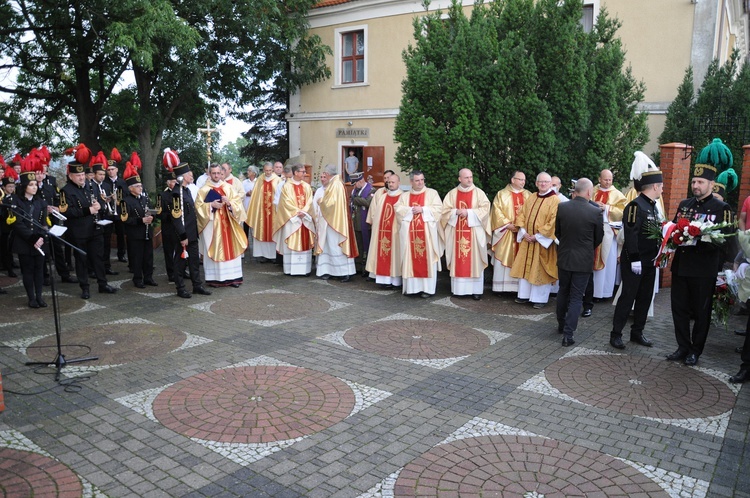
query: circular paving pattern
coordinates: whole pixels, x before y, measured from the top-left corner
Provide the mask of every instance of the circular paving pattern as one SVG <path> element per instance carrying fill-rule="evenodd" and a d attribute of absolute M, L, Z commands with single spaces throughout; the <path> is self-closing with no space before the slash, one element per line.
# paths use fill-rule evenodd
<path fill-rule="evenodd" d="M 211 311 L 216 314 L 229 317 L 255 321 L 266 320 L 288 320 L 302 318 L 315 313 L 328 311 L 330 304 L 323 299 L 314 296 L 282 293 L 269 293 L 267 294 L 252 294 L 248 296 L 240 296 L 224 298 L 211 305 Z"/>
<path fill-rule="evenodd" d="M 726 384 L 695 369 L 685 367 L 669 362 L 642 357 L 622 355 L 584 355 L 560 359 L 545 369 L 545 375 L 550 384 L 563 393 L 589 405 L 626 414 L 647 417 L 671 419 L 701 418 L 718 415 L 726 412 L 734 406 L 736 399 L 733 393 Z"/>
<path fill-rule="evenodd" d="M 19 277 L 9 277 L 4 273 L 0 275 L 0 288 L 4 288 L 15 284 L 19 281 Z M 16 273 L 20 274 L 20 271 Z"/>
<path fill-rule="evenodd" d="M 433 448 L 406 466 L 400 473 L 394 488 L 394 497 L 437 496 L 483 497 L 492 496 L 515 497 L 533 496 L 556 497 L 581 496 L 631 496 L 668 497 L 667 493 L 656 483 L 623 462 L 600 452 L 558 441 L 537 437 L 501 436 L 484 436 L 456 441 Z"/>
<path fill-rule="evenodd" d="M 280 366 L 257 366 L 223 369 L 197 375 L 174 384 L 160 393 L 153 402 L 153 413 L 162 424 L 180 434 L 205 440 L 229 443 L 264 443 L 294 439 L 321 431 L 345 419 L 355 407 L 355 395 L 347 384 L 332 376 L 303 368 Z"/>
<path fill-rule="evenodd" d="M 344 340 L 353 348 L 399 359 L 441 359 L 469 355 L 489 346 L 491 342 L 486 335 L 471 328 L 456 324 L 429 320 L 389 320 L 362 325 L 349 330 L 344 334 Z"/>
<path fill-rule="evenodd" d="M 90 352 L 85 348 L 67 346 L 62 350 L 68 360 L 80 356 L 99 356 L 96 365 L 111 365 L 125 363 L 151 357 L 161 356 L 180 347 L 185 342 L 186 336 L 184 332 L 164 325 L 143 323 L 93 325 L 75 330 L 65 329 L 61 332 L 63 344 L 84 344 L 92 348 Z M 54 356 L 56 344 L 55 336 L 51 335 L 36 341 L 27 348 L 27 356 L 34 361 L 47 360 Z M 40 349 L 36 348 L 40 346 L 50 346 Z"/>
<path fill-rule="evenodd" d="M 537 315 L 554 313 L 555 309 L 555 302 L 549 303 L 542 309 L 533 309 L 532 305 L 528 303 L 522 304 L 515 303 L 513 297 L 501 296 L 496 296 L 489 292 L 485 292 L 481 300 L 477 301 L 473 300 L 470 296 L 451 296 L 450 300 L 455 305 L 469 311 L 491 314 L 508 315 Z"/>
<path fill-rule="evenodd" d="M 10 296 L 2 296 L 3 300 L 3 310 L 6 312 L 0 313 L 0 323 L 17 323 L 48 318 L 53 321 L 53 312 L 52 299 L 51 295 L 44 295 L 43 297 L 48 306 L 47 308 L 41 308 L 33 309 L 28 307 L 28 299 L 25 294 L 25 291 L 21 288 L 22 295 Z M 86 305 L 86 301 L 77 297 L 61 296 L 58 293 L 58 308 L 61 314 L 66 314 L 81 310 Z"/>
<path fill-rule="evenodd" d="M 83 489 L 79 477 L 63 464 L 51 458 L 35 453 L 7 448 L 0 448 L 0 496 L 11 497 L 24 497 L 37 496 L 52 497 L 56 496 L 65 497 L 82 497 Z"/>

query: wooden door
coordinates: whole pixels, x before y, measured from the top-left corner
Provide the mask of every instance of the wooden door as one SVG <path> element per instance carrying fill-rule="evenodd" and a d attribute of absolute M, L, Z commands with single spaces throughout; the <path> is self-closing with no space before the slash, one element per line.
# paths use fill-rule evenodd
<path fill-rule="evenodd" d="M 383 146 L 364 146 L 363 148 L 362 169 L 365 179 L 378 187 L 383 185 L 383 175 L 385 168 L 385 151 Z"/>

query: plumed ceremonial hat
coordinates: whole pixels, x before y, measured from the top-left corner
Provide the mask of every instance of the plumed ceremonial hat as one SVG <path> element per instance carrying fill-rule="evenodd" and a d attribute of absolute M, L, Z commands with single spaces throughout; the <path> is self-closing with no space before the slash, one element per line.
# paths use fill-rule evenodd
<path fill-rule="evenodd" d="M 733 156 L 731 151 L 720 138 L 714 138 L 711 143 L 702 149 L 698 156 L 693 173 L 693 177 L 703 178 L 711 181 L 715 180 L 717 175 L 731 167 L 733 164 Z"/>

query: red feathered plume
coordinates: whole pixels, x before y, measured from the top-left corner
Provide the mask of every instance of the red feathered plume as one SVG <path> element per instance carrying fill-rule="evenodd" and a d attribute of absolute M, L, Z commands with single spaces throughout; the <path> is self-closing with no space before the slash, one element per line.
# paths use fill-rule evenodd
<path fill-rule="evenodd" d="M 164 167 L 167 171 L 172 172 L 174 167 L 176 167 L 179 165 L 180 161 L 177 153 L 169 148 L 164 149 L 163 162 Z"/>
<path fill-rule="evenodd" d="M 111 151 L 110 155 L 110 159 L 115 162 L 119 164 L 122 160 L 121 154 L 120 153 L 117 148 L 113 148 Z"/>
<path fill-rule="evenodd" d="M 140 172 L 142 168 L 142 164 L 137 152 L 133 151 L 131 154 L 130 161 L 131 165 L 135 168 L 136 172 Z"/>
<path fill-rule="evenodd" d="M 65 155 L 73 155 L 76 161 L 77 162 L 84 165 L 88 164 L 88 163 L 91 158 L 91 150 L 83 144 L 81 143 L 76 146 L 65 150 Z"/>
<path fill-rule="evenodd" d="M 18 174 L 13 167 L 7 167 L 5 170 L 5 177 L 9 177 L 14 179 L 14 181 L 18 181 L 19 180 L 19 176 Z"/>
<path fill-rule="evenodd" d="M 11 161 L 12 164 L 21 164 L 22 158 L 20 154 L 21 153 L 16 153 L 16 154 Z"/>
<path fill-rule="evenodd" d="M 49 165 L 49 164 L 51 160 L 51 154 L 47 146 L 46 145 L 42 145 L 39 150 L 41 155 L 40 157 L 42 160 L 42 164 L 45 165 Z"/>
<path fill-rule="evenodd" d="M 130 178 L 138 175 L 137 169 L 135 167 L 130 161 L 127 161 L 125 169 L 123 175 L 123 179 L 125 179 L 126 180 Z"/>
<path fill-rule="evenodd" d="M 38 154 L 33 153 L 22 159 L 21 164 L 21 171 L 22 173 L 42 171 L 43 166 L 42 165 L 41 159 Z"/>
<path fill-rule="evenodd" d="M 106 167 L 107 163 L 107 159 L 103 151 L 99 151 L 96 156 L 95 156 L 91 162 L 92 166 L 95 165 L 102 165 Z"/>
<path fill-rule="evenodd" d="M 7 168 L 7 165 L 5 161 L 3 156 L 1 154 L 0 156 L 0 168 L 4 169 Z"/>

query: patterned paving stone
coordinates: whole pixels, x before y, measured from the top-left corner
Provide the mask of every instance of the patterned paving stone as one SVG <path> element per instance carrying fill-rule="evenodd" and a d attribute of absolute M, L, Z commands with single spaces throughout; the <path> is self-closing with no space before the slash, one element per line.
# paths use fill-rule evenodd
<path fill-rule="evenodd" d="M 433 304 L 479 313 L 499 315 L 535 321 L 539 321 L 550 315 L 554 311 L 552 303 L 543 308 L 538 310 L 533 309 L 530 304 L 519 304 L 508 298 L 494 296 L 490 293 L 485 293 L 483 297 L 480 301 L 475 301 L 468 296 L 453 296 L 435 300 Z"/>
<path fill-rule="evenodd" d="M 504 436 L 487 436 L 457 440 L 431 449 L 406 466 L 400 473 L 394 487 L 394 497 L 421 496 L 454 496 L 469 497 L 492 496 L 545 497 L 558 496 L 634 496 L 665 497 L 669 496 L 658 484 L 623 462 L 597 451 L 546 438 L 508 435 Z"/>
<path fill-rule="evenodd" d="M 291 320 L 306 317 L 312 314 L 327 311 L 331 306 L 329 302 L 316 296 L 292 294 L 287 293 L 281 294 L 274 293 L 264 294 L 255 293 L 251 297 L 235 296 L 227 297 L 213 303 L 210 307 L 210 312 L 223 316 L 253 321 Z"/>
<path fill-rule="evenodd" d="M 355 407 L 355 395 L 346 383 L 332 376 L 304 368 L 280 366 L 256 366 L 224 369 L 197 375 L 172 385 L 160 393 L 153 402 L 153 415 L 167 427 L 188 437 L 224 443 L 264 443 L 298 438 L 324 430 L 347 417 Z"/>
<path fill-rule="evenodd" d="M 52 319 L 52 300 L 50 295 L 46 293 L 45 300 L 48 304 L 48 308 L 29 309 L 28 302 L 24 292 L 23 296 L 19 295 L 13 296 L 3 296 L 3 308 L 4 312 L 0 315 L 0 327 L 4 324 L 20 323 L 48 318 Z M 88 302 L 76 297 L 58 294 L 58 307 L 61 314 L 67 314 L 82 310 Z M 1 283 L 0 287 L 4 287 Z"/>
<path fill-rule="evenodd" d="M 475 353 L 490 345 L 490 339 L 484 334 L 472 328 L 451 323 L 428 320 L 392 320 L 365 324 L 348 330 L 344 335 L 344 340 L 353 348 L 399 359 L 431 359 L 450 358 Z"/>
<path fill-rule="evenodd" d="M 99 357 L 99 361 L 92 363 L 98 365 L 114 365 L 126 363 L 146 358 L 157 357 L 179 348 L 185 343 L 186 333 L 172 327 L 143 321 L 133 323 L 115 323 L 85 327 L 65 331 L 65 344 L 84 344 L 91 347 L 90 355 Z M 51 347 L 56 345 L 55 335 L 51 335 L 40 339 L 29 345 L 26 354 L 34 361 L 43 361 L 49 359 L 50 352 L 55 351 Z M 70 353 L 71 357 L 77 353 L 74 349 Z M 80 354 L 86 354 L 81 349 Z M 48 347 L 40 349 L 43 345 Z"/>
<path fill-rule="evenodd" d="M 83 493 L 83 486 L 76 474 L 63 464 L 49 457 L 36 453 L 8 448 L 0 448 L 0 494 L 9 497 L 40 496 L 55 496 L 63 498 L 81 497 Z"/>
<path fill-rule="evenodd" d="M 554 388 L 576 400 L 597 407 L 637 416 L 670 419 L 685 419 L 717 416 L 732 409 L 736 399 L 734 394 L 726 384 L 695 369 L 688 368 L 658 359 L 626 355 L 581 355 L 562 358 L 545 369 L 545 376 Z"/>
<path fill-rule="evenodd" d="M 8 277 L 7 275 L 3 274 L 4 275 L 0 275 L 0 288 L 3 288 L 8 287 L 14 285 L 20 281 L 20 279 L 16 277 Z"/>

